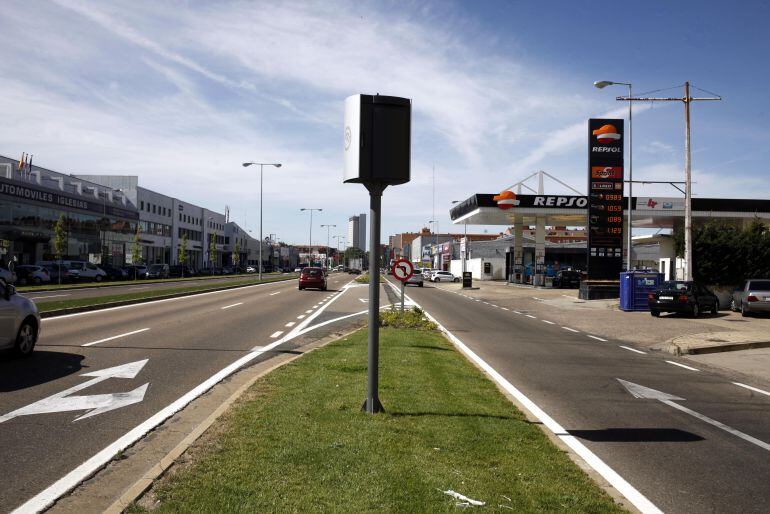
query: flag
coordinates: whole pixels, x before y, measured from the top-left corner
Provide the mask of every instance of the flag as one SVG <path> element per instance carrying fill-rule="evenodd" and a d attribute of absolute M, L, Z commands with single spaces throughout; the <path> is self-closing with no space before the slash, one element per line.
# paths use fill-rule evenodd
<path fill-rule="evenodd" d="M 17 170 L 22 171 L 23 169 L 24 164 L 25 160 L 25 157 L 26 155 L 24 151 L 20 159 Z"/>
<path fill-rule="evenodd" d="M 29 168 L 29 173 L 33 172 L 32 171 L 32 159 L 33 155 L 30 154 L 29 156 L 29 160 L 28 164 Z"/>

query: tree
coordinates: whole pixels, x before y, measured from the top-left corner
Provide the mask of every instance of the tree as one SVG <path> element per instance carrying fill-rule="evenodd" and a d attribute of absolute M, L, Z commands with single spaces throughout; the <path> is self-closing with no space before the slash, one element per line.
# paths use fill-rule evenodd
<path fill-rule="evenodd" d="M 61 260 L 63 255 L 67 248 L 66 218 L 64 214 L 61 214 L 59 220 L 54 225 L 54 250 L 57 258 L 59 270 L 58 279 L 59 284 L 61 284 Z"/>
<path fill-rule="evenodd" d="M 212 232 L 210 235 L 209 248 L 209 255 L 211 267 L 215 267 L 217 258 L 216 238 L 216 234 Z"/>
<path fill-rule="evenodd" d="M 134 267 L 134 281 L 137 277 L 137 265 L 142 261 L 140 239 L 141 228 L 140 224 L 137 224 L 133 242 L 133 245 L 131 253 L 132 259 L 132 263 Z"/>
<path fill-rule="evenodd" d="M 182 278 L 184 278 L 184 273 L 185 265 L 187 258 L 186 251 L 187 253 L 188 239 L 187 231 L 183 231 L 183 235 L 178 251 L 178 262 L 181 267 Z"/>
<path fill-rule="evenodd" d="M 237 270 L 238 266 L 240 262 L 240 251 L 241 249 L 240 240 L 237 240 L 232 254 L 232 261 L 233 267 Z"/>

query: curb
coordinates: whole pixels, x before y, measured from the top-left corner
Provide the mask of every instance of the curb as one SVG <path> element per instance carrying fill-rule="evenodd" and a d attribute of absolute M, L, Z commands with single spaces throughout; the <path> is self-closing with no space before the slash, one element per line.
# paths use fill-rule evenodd
<path fill-rule="evenodd" d="M 81 290 L 98 289 L 103 288 L 136 286 L 138 284 L 177 283 L 184 282 L 207 281 L 209 280 L 214 281 L 219 280 L 223 281 L 228 279 L 216 278 L 210 278 L 189 277 L 182 279 L 142 279 L 125 281 L 97 282 L 85 286 L 68 288 L 70 289 Z M 48 292 L 54 292 L 69 289 L 66 287 L 60 287 L 49 289 L 28 289 L 28 287 L 35 287 L 25 285 L 16 289 L 20 293 L 28 293 L 32 294 Z M 232 278 L 238 278 L 249 277 L 249 275 L 233 275 Z M 76 286 L 81 283 L 76 282 L 72 284 Z"/>
<path fill-rule="evenodd" d="M 197 294 L 234 289 L 264 284 L 277 283 L 295 279 L 295 277 L 269 281 L 234 285 L 225 287 L 215 287 L 203 290 L 195 291 L 191 291 L 148 297 L 89 305 L 46 311 L 40 313 L 41 319 L 50 318 L 64 315 L 110 308 L 156 301 L 197 295 Z"/>
<path fill-rule="evenodd" d="M 754 349 L 770 347 L 770 341 L 752 341 L 754 342 L 732 343 L 715 346 L 693 347 L 682 347 L 673 342 L 668 346 L 667 350 L 674 355 L 696 355 L 716 353 Z"/>

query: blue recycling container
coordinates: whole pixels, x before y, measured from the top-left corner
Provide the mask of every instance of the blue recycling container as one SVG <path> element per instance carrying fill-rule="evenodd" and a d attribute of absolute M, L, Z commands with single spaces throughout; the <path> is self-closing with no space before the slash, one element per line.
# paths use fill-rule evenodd
<path fill-rule="evenodd" d="M 649 311 L 647 300 L 648 294 L 658 288 L 663 280 L 663 274 L 658 272 L 650 271 L 632 271 L 620 273 L 620 309 L 624 311 Z"/>

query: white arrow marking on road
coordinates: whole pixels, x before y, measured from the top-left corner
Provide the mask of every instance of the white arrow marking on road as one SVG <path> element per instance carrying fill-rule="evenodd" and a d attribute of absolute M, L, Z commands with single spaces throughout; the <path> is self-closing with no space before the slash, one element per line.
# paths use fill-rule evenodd
<path fill-rule="evenodd" d="M 676 403 L 673 401 L 683 401 L 686 399 L 620 379 L 617 379 L 628 391 L 632 395 L 636 398 L 657 400 L 669 406 L 693 416 L 707 423 L 717 427 L 760 447 L 766 450 L 770 451 L 770 444 L 764 442 L 749 435 L 739 431 L 720 422 L 701 414 Z"/>
<path fill-rule="evenodd" d="M 363 303 L 368 303 L 369 300 L 367 299 L 361 298 L 357 299 Z"/>
<path fill-rule="evenodd" d="M 83 396 L 68 396 L 74 393 L 111 378 L 122 378 L 133 379 L 141 370 L 149 359 L 139 361 L 80 375 L 95 378 L 75 386 L 0 417 L 0 424 L 18 416 L 82 410 L 88 410 L 89 412 L 75 419 L 76 421 L 142 401 L 149 385 L 147 383 L 129 392 Z"/>

